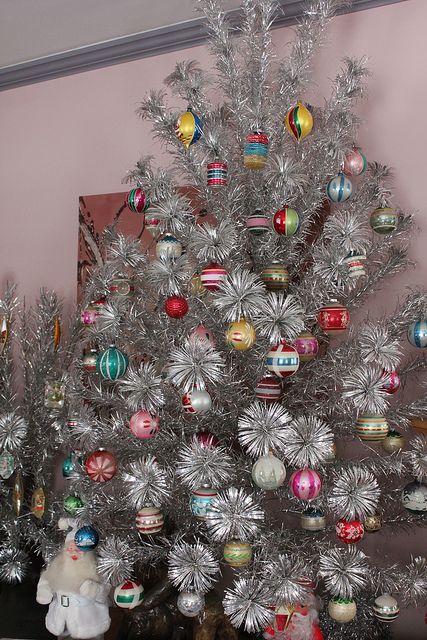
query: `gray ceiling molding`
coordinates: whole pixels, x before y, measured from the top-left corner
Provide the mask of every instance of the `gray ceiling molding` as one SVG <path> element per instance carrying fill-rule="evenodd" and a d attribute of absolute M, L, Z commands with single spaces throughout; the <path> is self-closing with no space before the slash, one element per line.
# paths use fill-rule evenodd
<path fill-rule="evenodd" d="M 0 91 L 99 68 L 199 45 L 204 43 L 207 37 L 206 29 L 202 18 L 195 19 L 84 47 L 5 67 L 0 68 Z M 283 12 L 274 23 L 275 28 L 294 24 L 302 14 L 305 0 L 280 0 Z M 357 11 L 399 2 L 406 0 L 353 0 L 351 11 Z M 230 18 L 237 23 L 239 18 L 239 11 L 230 11 Z"/>

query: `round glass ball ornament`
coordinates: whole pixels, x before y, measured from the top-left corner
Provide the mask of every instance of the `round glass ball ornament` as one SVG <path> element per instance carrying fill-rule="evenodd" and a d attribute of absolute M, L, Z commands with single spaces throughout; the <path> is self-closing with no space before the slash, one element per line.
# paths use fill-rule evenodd
<path fill-rule="evenodd" d="M 271 229 L 271 219 L 260 209 L 258 209 L 246 219 L 246 227 L 249 233 L 254 236 L 259 236 L 263 235 Z"/>
<path fill-rule="evenodd" d="M 289 487 L 292 495 L 299 499 L 309 501 L 315 499 L 320 493 L 322 485 L 321 479 L 318 473 L 314 469 L 306 468 L 294 472 L 291 476 L 289 482 Z"/>
<path fill-rule="evenodd" d="M 358 176 L 363 174 L 366 170 L 367 166 L 367 162 L 366 158 L 359 148 L 355 147 L 346 154 L 344 159 L 342 168 L 345 175 L 350 176 Z"/>
<path fill-rule="evenodd" d="M 348 310 L 343 305 L 339 304 L 336 300 L 332 300 L 331 302 L 320 309 L 318 313 L 318 323 L 321 328 L 326 334 L 331 335 L 342 333 L 347 329 L 350 321 L 350 316 Z"/>
<path fill-rule="evenodd" d="M 366 255 L 360 251 L 354 250 L 349 252 L 343 262 L 347 265 L 349 277 L 353 280 L 356 280 L 362 277 L 366 276 L 366 271 L 364 263 L 366 260 Z"/>
<path fill-rule="evenodd" d="M 323 512 L 319 509 L 311 507 L 304 511 L 301 515 L 301 529 L 308 531 L 315 532 L 324 530 L 326 527 L 326 518 Z"/>
<path fill-rule="evenodd" d="M 129 421 L 129 426 L 132 433 L 139 439 L 151 439 L 156 435 L 160 428 L 160 416 L 154 416 L 143 408 L 132 415 Z"/>
<path fill-rule="evenodd" d="M 382 622 L 390 622 L 396 619 L 400 613 L 400 609 L 397 600 L 388 594 L 382 594 L 375 599 L 373 607 L 373 612 L 375 617 Z"/>
<path fill-rule="evenodd" d="M 202 415 L 207 413 L 211 409 L 212 405 L 212 400 L 210 394 L 206 391 L 195 389 L 183 395 L 181 401 L 183 409 L 188 413 Z"/>
<path fill-rule="evenodd" d="M 238 351 L 245 351 L 251 348 L 255 344 L 256 338 L 256 333 L 252 324 L 244 319 L 230 323 L 225 333 L 226 342 Z"/>
<path fill-rule="evenodd" d="M 427 512 L 427 484 L 414 480 L 405 486 L 402 492 L 402 504 L 410 512 L 418 514 Z"/>
<path fill-rule="evenodd" d="M 130 211 L 137 213 L 141 213 L 145 212 L 149 205 L 149 201 L 144 191 L 140 188 L 134 188 L 127 193 L 126 200 L 126 204 Z"/>
<path fill-rule="evenodd" d="M 256 170 L 263 169 L 266 163 L 269 141 L 268 136 L 262 132 L 256 131 L 251 134 L 247 135 L 244 146 L 244 150 L 243 154 L 244 158 L 244 166 L 249 169 Z"/>
<path fill-rule="evenodd" d="M 205 598 L 203 594 L 192 591 L 184 591 L 179 593 L 177 600 L 177 608 L 184 616 L 192 618 L 196 617 L 203 612 L 205 605 Z"/>
<path fill-rule="evenodd" d="M 357 611 L 357 607 L 355 601 L 350 599 L 338 598 L 334 598 L 329 601 L 328 606 L 328 612 L 330 617 L 336 621 L 340 623 L 347 623 L 354 619 L 356 615 Z"/>
<path fill-rule="evenodd" d="M 395 430 L 390 430 L 387 436 L 382 440 L 381 444 L 383 448 L 386 452 L 390 454 L 394 453 L 403 449 L 405 445 L 405 440 L 401 433 Z"/>
<path fill-rule="evenodd" d="M 189 309 L 187 300 L 183 297 L 174 295 L 167 298 L 164 305 L 164 309 L 167 315 L 171 318 L 175 319 L 179 319 L 185 316 Z"/>
<path fill-rule="evenodd" d="M 200 342 L 209 346 L 213 348 L 216 346 L 212 331 L 203 325 L 199 325 L 192 331 L 189 337 L 189 342 L 194 344 L 196 342 Z"/>
<path fill-rule="evenodd" d="M 211 263 L 202 269 L 200 275 L 200 279 L 203 286 L 210 291 L 216 291 L 219 287 L 221 283 L 225 280 L 227 276 L 227 272 L 221 264 L 215 263 Z"/>
<path fill-rule="evenodd" d="M 127 355 L 112 345 L 107 349 L 99 354 L 97 360 L 97 370 L 101 377 L 106 380 L 114 381 L 124 376 L 128 367 L 129 361 Z"/>
<path fill-rule="evenodd" d="M 400 376 L 396 371 L 392 371 L 388 372 L 384 371 L 382 378 L 383 380 L 382 390 L 389 394 L 393 394 L 397 392 L 400 388 L 401 384 Z"/>
<path fill-rule="evenodd" d="M 306 137 L 311 131 L 313 127 L 313 118 L 311 113 L 302 102 L 298 101 L 297 104 L 289 109 L 284 119 L 284 123 L 286 128 L 292 137 L 298 142 Z"/>
<path fill-rule="evenodd" d="M 139 533 L 146 535 L 158 534 L 162 529 L 164 525 L 164 517 L 160 509 L 154 506 L 147 506 L 149 507 L 144 507 L 139 510 L 136 515 L 136 527 Z"/>
<path fill-rule="evenodd" d="M 297 231 L 299 227 L 299 218 L 298 214 L 295 209 L 284 205 L 282 209 L 278 211 L 274 214 L 272 222 L 272 226 L 275 232 L 279 235 L 289 236 L 293 236 Z"/>
<path fill-rule="evenodd" d="M 271 452 L 268 455 L 260 457 L 255 463 L 252 468 L 252 478 L 255 484 L 260 488 L 264 490 L 275 490 L 284 484 L 286 477 L 286 468 L 282 461 L 276 457 Z"/>
<path fill-rule="evenodd" d="M 379 442 L 385 439 L 389 432 L 389 426 L 387 420 L 382 415 L 368 414 L 361 414 L 357 417 L 356 424 L 356 433 L 362 441 L 371 442 Z"/>
<path fill-rule="evenodd" d="M 219 445 L 220 441 L 215 435 L 208 431 L 204 430 L 198 432 L 194 435 L 199 445 L 203 448 L 211 447 L 215 447 Z"/>
<path fill-rule="evenodd" d="M 213 500 L 217 495 L 217 491 L 210 487 L 205 486 L 193 490 L 191 495 L 190 502 L 190 508 L 193 515 L 202 520 L 206 520 L 209 508 Z"/>
<path fill-rule="evenodd" d="M 308 332 L 304 332 L 299 335 L 295 339 L 292 344 L 295 348 L 299 354 L 300 362 L 306 362 L 310 361 L 316 357 L 318 353 L 319 349 L 319 345 L 317 339 L 312 334 Z"/>
<path fill-rule="evenodd" d="M 80 509 L 84 506 L 84 504 L 80 497 L 73 495 L 69 495 L 64 499 L 63 504 L 64 509 L 70 516 L 75 517 Z"/>
<path fill-rule="evenodd" d="M 191 278 L 189 288 L 190 294 L 195 297 L 201 298 L 207 294 L 207 290 L 202 283 L 200 275 L 196 272 Z"/>
<path fill-rule="evenodd" d="M 289 273 L 287 269 L 284 265 L 277 263 L 273 263 L 265 267 L 259 275 L 267 290 L 272 291 L 283 291 L 287 289 L 289 284 Z"/>
<path fill-rule="evenodd" d="M 255 389 L 255 395 L 258 400 L 263 402 L 270 403 L 279 401 L 282 395 L 282 384 L 280 380 L 275 376 L 268 375 L 259 380 Z"/>
<path fill-rule="evenodd" d="M 253 555 L 251 545 L 247 542 L 234 540 L 228 542 L 224 545 L 223 556 L 224 560 L 229 566 L 237 568 L 246 566 L 250 564 Z"/>
<path fill-rule="evenodd" d="M 88 525 L 82 527 L 76 531 L 74 538 L 75 543 L 78 549 L 82 551 L 90 551 L 94 550 L 97 545 L 99 541 L 99 537 L 98 533 L 94 527 Z"/>
<path fill-rule="evenodd" d="M 175 133 L 177 137 L 187 149 L 201 138 L 202 130 L 202 123 L 198 115 L 194 113 L 190 107 L 186 111 L 179 116 L 175 126 Z"/>
<path fill-rule="evenodd" d="M 173 260 L 179 258 L 182 254 L 183 249 L 182 244 L 176 237 L 171 234 L 167 233 L 158 240 L 156 244 L 156 255 L 159 259 L 164 260 Z"/>
<path fill-rule="evenodd" d="M 97 366 L 98 352 L 96 348 L 91 348 L 88 352 L 83 355 L 82 362 L 82 366 L 85 371 L 90 374 L 97 372 Z"/>
<path fill-rule="evenodd" d="M 421 319 L 413 323 L 408 327 L 407 334 L 408 340 L 412 346 L 419 348 L 427 348 L 427 320 Z"/>
<path fill-rule="evenodd" d="M 326 193 L 330 201 L 335 203 L 339 203 L 343 202 L 347 200 L 351 197 L 353 189 L 352 184 L 348 177 L 345 176 L 344 173 L 340 173 L 331 179 L 328 183 L 326 189 Z"/>
<path fill-rule="evenodd" d="M 111 480 L 116 473 L 118 468 L 116 458 L 111 452 L 104 450 L 98 450 L 88 455 L 84 463 L 86 471 L 91 480 L 98 482 L 105 482 Z"/>
<path fill-rule="evenodd" d="M 292 346 L 285 342 L 280 343 L 280 344 L 273 346 L 267 354 L 266 363 L 266 368 L 275 375 L 280 378 L 285 378 L 295 374 L 299 367 L 299 355 L 296 349 Z"/>
<path fill-rule="evenodd" d="M 65 478 L 69 478 L 73 476 L 75 470 L 75 466 L 73 456 L 72 457 L 71 455 L 66 457 L 63 461 L 62 466 L 62 476 Z"/>
<path fill-rule="evenodd" d="M 393 209 L 389 207 L 380 207 L 373 211 L 370 216 L 370 225 L 373 231 L 381 235 L 388 235 L 394 232 L 398 228 L 399 217 L 397 212 Z"/>
<path fill-rule="evenodd" d="M 350 520 L 340 519 L 336 524 L 335 528 L 338 539 L 347 544 L 354 544 L 358 542 L 363 538 L 364 534 L 364 526 L 362 522 L 358 519 Z"/>
<path fill-rule="evenodd" d="M 211 162 L 207 164 L 207 186 L 212 187 L 222 187 L 227 186 L 227 174 L 228 170 L 226 162 L 217 161 Z"/>
<path fill-rule="evenodd" d="M 382 524 L 383 524 L 381 515 L 378 513 L 374 513 L 366 516 L 364 520 L 364 528 L 365 532 L 369 532 L 369 533 L 378 531 L 382 528 Z"/>
<path fill-rule="evenodd" d="M 119 608 L 128 609 L 130 610 L 135 608 L 144 600 L 144 588 L 140 582 L 132 580 L 126 580 L 115 588 L 114 593 L 114 602 Z"/>
<path fill-rule="evenodd" d="M 133 295 L 135 288 L 132 278 L 124 277 L 120 277 L 112 280 L 109 286 L 109 291 L 112 297 L 120 297 L 124 298 Z"/>
<path fill-rule="evenodd" d="M 99 308 L 92 303 L 89 303 L 86 307 L 82 309 L 80 319 L 81 317 L 81 323 L 86 326 L 95 324 L 96 321 L 99 314 Z"/>

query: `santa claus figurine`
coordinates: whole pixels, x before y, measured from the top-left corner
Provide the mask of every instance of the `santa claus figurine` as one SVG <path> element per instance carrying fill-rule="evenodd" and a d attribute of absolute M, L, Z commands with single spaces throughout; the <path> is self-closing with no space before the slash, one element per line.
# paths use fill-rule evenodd
<path fill-rule="evenodd" d="M 58 528 L 65 529 L 71 527 L 71 531 L 67 534 L 62 551 L 58 554 L 42 573 L 39 580 L 36 599 L 38 603 L 45 605 L 49 603 L 49 609 L 45 621 L 46 627 L 49 632 L 58 636 L 70 636 L 76 639 L 86 639 L 99 637 L 109 629 L 110 621 L 108 602 L 110 586 L 101 580 L 97 570 L 94 551 L 83 551 L 77 547 L 74 538 L 76 531 L 74 527 L 75 521 L 68 519 L 59 519 Z"/>

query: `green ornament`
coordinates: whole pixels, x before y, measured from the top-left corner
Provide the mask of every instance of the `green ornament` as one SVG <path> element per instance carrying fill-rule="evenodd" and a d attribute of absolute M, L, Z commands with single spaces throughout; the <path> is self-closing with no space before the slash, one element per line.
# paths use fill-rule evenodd
<path fill-rule="evenodd" d="M 382 235 L 386 235 L 390 234 L 395 231 L 398 225 L 398 213 L 393 209 L 389 207 L 381 207 L 383 208 L 378 208 L 373 211 L 370 218 L 370 225 L 373 230 L 377 233 Z"/>
<path fill-rule="evenodd" d="M 70 515 L 74 517 L 77 513 L 79 509 L 81 509 L 84 505 L 83 501 L 79 497 L 74 495 L 70 495 L 64 499 L 63 506 L 65 511 Z"/>
<path fill-rule="evenodd" d="M 104 379 L 113 380 L 117 380 L 125 374 L 129 363 L 128 357 L 122 352 L 114 346 L 110 346 L 108 349 L 100 353 L 97 359 L 97 371 Z"/>

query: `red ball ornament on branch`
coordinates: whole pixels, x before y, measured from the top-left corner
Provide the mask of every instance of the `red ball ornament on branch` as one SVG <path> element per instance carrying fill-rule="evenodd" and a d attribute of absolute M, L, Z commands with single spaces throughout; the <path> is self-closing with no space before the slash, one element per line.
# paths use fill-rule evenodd
<path fill-rule="evenodd" d="M 178 319 L 183 317 L 187 313 L 189 308 L 188 303 L 186 299 L 180 296 L 170 296 L 165 302 L 164 309 L 167 315 L 172 318 Z"/>
<path fill-rule="evenodd" d="M 337 536 L 341 541 L 347 544 L 353 544 L 359 542 L 363 538 L 364 534 L 364 527 L 363 523 L 359 520 L 350 520 L 340 519 L 336 524 L 335 528 Z"/>
<path fill-rule="evenodd" d="M 208 431 L 198 431 L 195 436 L 197 441 L 199 445 L 203 448 L 215 447 L 219 445 L 220 441 L 215 435 Z"/>
<path fill-rule="evenodd" d="M 113 478 L 117 471 L 117 462 L 115 457 L 111 452 L 103 450 L 98 450 L 89 455 L 86 459 L 84 465 L 88 475 L 94 482 L 105 482 Z"/>
<path fill-rule="evenodd" d="M 318 321 L 319 325 L 324 332 L 330 335 L 332 335 L 344 332 L 348 327 L 350 320 L 350 316 L 348 311 L 345 307 L 333 299 L 329 304 L 321 308 L 318 313 Z"/>
<path fill-rule="evenodd" d="M 275 213 L 273 218 L 272 225 L 275 232 L 280 235 L 293 236 L 297 231 L 299 227 L 299 217 L 297 212 L 292 208 L 284 204 L 283 208 Z"/>
<path fill-rule="evenodd" d="M 393 394 L 397 392 L 401 386 L 401 382 L 399 374 L 395 371 L 389 371 L 391 372 L 384 371 L 382 378 L 383 382 L 382 388 L 385 392 L 389 394 Z"/>

